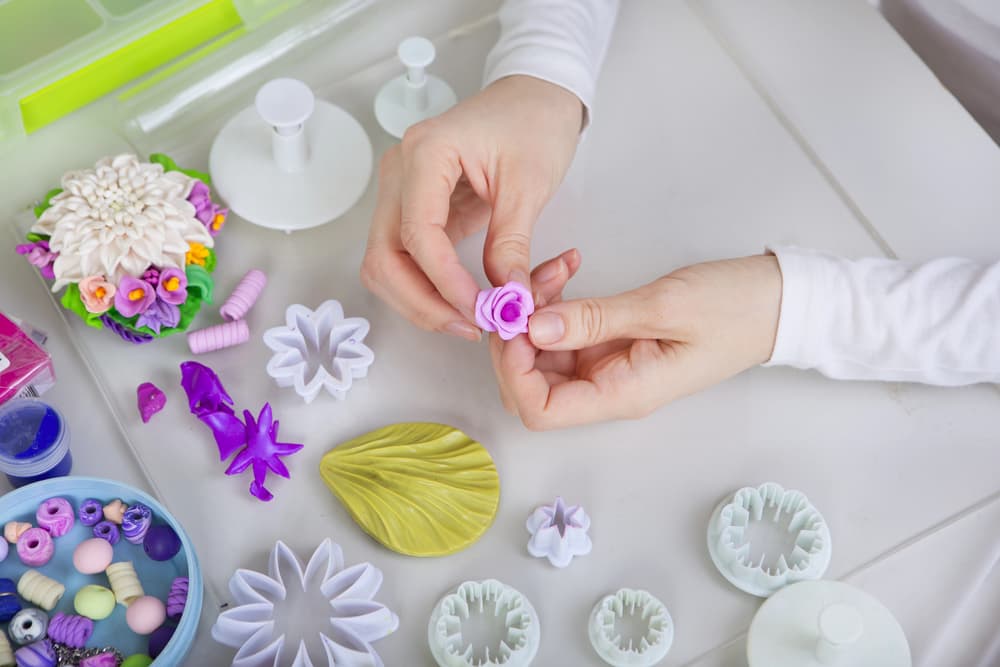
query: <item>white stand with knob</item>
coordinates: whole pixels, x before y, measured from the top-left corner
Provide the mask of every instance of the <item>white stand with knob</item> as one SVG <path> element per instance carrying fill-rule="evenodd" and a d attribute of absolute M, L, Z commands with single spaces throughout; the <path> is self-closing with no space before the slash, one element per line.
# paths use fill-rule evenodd
<path fill-rule="evenodd" d="M 402 41 L 398 48 L 398 57 L 408 72 L 386 83 L 375 98 L 374 107 L 376 118 L 385 131 L 397 138 L 401 138 L 408 127 L 420 121 L 444 112 L 457 102 L 457 97 L 449 85 L 439 78 L 426 74 L 426 68 L 434 61 L 436 53 L 433 43 L 423 37 L 411 37 Z"/>
<path fill-rule="evenodd" d="M 761 605 L 750 626 L 747 642 L 748 662 L 751 667 L 911 667 L 912 663 L 908 642 L 902 629 L 889 610 L 873 597 L 861 590 L 841 582 L 820 580 L 796 583 L 781 589 Z"/>
<path fill-rule="evenodd" d="M 295 79 L 281 78 L 267 82 L 257 93 L 254 105 L 241 111 L 224 126 L 213 143 L 210 155 L 210 171 L 215 189 L 233 212 L 251 223 L 288 232 L 313 227 L 332 221 L 353 207 L 365 192 L 372 173 L 373 157 L 371 144 L 362 126 L 348 113 L 335 105 L 316 99 L 307 85 Z"/>

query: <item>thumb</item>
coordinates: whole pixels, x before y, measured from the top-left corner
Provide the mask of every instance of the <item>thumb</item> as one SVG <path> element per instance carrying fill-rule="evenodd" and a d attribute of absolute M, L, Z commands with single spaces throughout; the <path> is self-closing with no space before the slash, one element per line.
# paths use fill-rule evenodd
<path fill-rule="evenodd" d="M 513 201 L 507 197 L 498 200 L 494 204 L 484 248 L 484 268 L 491 283 L 495 285 L 502 285 L 509 281 L 516 281 L 531 289 L 530 280 L 530 241 L 539 209 L 523 200 Z"/>
<path fill-rule="evenodd" d="M 665 315 L 653 291 L 645 287 L 610 297 L 582 299 L 557 303 L 539 310 L 529 319 L 529 338 L 537 348 L 549 350 L 576 350 L 619 339 L 655 339 L 661 337 L 664 329 Z"/>

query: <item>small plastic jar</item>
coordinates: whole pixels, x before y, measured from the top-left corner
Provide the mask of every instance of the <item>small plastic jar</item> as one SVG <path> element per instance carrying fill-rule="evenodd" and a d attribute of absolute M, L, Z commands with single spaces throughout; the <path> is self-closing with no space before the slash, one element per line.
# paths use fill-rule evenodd
<path fill-rule="evenodd" d="M 61 414 L 45 402 L 35 399 L 16 399 L 0 405 L 0 471 L 5 473 L 12 487 L 21 487 L 36 481 L 69 475 L 72 467 L 69 430 Z"/>

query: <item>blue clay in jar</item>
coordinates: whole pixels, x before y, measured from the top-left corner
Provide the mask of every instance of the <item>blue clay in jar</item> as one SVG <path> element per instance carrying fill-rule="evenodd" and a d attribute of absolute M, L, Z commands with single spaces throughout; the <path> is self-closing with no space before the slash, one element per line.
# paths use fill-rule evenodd
<path fill-rule="evenodd" d="M 0 467 L 13 487 L 21 487 L 36 481 L 69 475 L 72 467 L 72 458 L 69 448 L 69 434 L 62 416 L 53 408 L 42 401 L 31 399 L 19 399 L 0 405 Z"/>

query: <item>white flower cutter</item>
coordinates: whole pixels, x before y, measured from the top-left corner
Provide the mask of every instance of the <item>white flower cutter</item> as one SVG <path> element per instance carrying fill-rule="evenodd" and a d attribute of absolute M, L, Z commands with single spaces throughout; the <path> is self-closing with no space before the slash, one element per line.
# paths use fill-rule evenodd
<path fill-rule="evenodd" d="M 674 637 L 674 623 L 665 605 L 647 591 L 622 588 L 612 595 L 605 596 L 594 608 L 591 614 L 588 632 L 593 647 L 602 660 L 614 667 L 651 667 L 661 661 L 670 650 Z M 619 622 L 630 616 L 638 616 L 644 626 L 637 643 L 633 637 L 624 641 L 618 628 Z"/>
<path fill-rule="evenodd" d="M 540 627 L 537 613 L 527 598 L 515 589 L 496 580 L 486 580 L 481 582 L 469 581 L 461 584 L 456 591 L 443 597 L 434 608 L 428 626 L 428 639 L 431 652 L 439 667 L 476 667 L 484 665 L 502 665 L 506 667 L 528 667 L 536 655 L 540 641 Z M 493 647 L 472 631 L 471 626 L 483 626 L 479 621 L 493 621 L 497 626 L 502 625 L 502 633 L 490 633 L 489 636 L 501 635 L 502 639 Z"/>
<path fill-rule="evenodd" d="M 344 568 L 342 550 L 327 538 L 316 549 L 304 570 L 299 560 L 288 546 L 279 540 L 271 552 L 267 574 L 241 569 L 234 572 L 229 585 L 233 605 L 221 613 L 212 628 L 212 636 L 218 642 L 238 649 L 232 667 L 315 667 L 320 656 L 324 656 L 329 667 L 383 667 L 383 663 L 372 646 L 373 642 L 395 632 L 399 623 L 398 617 L 385 606 L 373 600 L 383 581 L 382 572 L 367 562 Z"/>
<path fill-rule="evenodd" d="M 553 505 L 542 506 L 536 509 L 527 520 L 526 527 L 531 535 L 527 547 L 529 553 L 536 558 L 547 558 L 552 565 L 559 568 L 567 567 L 574 557 L 589 554 L 592 548 L 592 542 L 587 533 L 590 526 L 590 519 L 581 506 L 566 506 L 562 498 L 558 496 Z"/>
<path fill-rule="evenodd" d="M 786 585 L 801 581 L 821 578 L 829 565 L 832 551 L 831 535 L 824 519 L 803 493 L 793 490 L 786 490 L 776 483 L 765 483 L 758 487 L 744 487 L 720 504 L 709 523 L 708 532 L 708 547 L 712 560 L 722 575 L 735 586 L 746 592 L 766 598 Z"/>
<path fill-rule="evenodd" d="M 374 352 L 362 342 L 370 330 L 369 321 L 359 317 L 345 318 L 341 304 L 335 300 L 327 300 L 314 311 L 300 304 L 290 305 L 286 312 L 286 325 L 269 329 L 264 334 L 263 341 L 274 353 L 266 367 L 267 373 L 282 387 L 292 387 L 307 403 L 311 403 L 323 389 L 339 400 L 343 400 L 356 378 L 364 378 L 374 359 Z"/>

